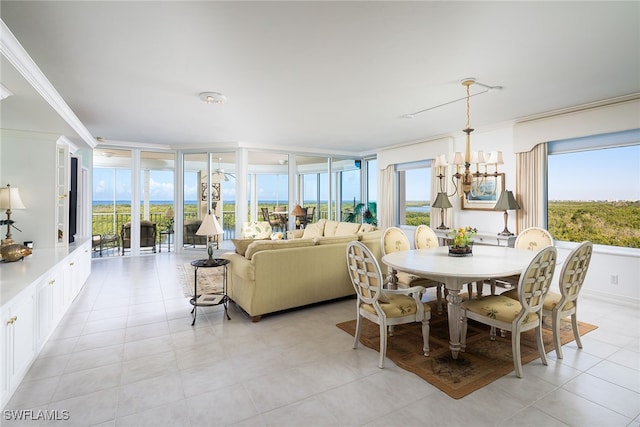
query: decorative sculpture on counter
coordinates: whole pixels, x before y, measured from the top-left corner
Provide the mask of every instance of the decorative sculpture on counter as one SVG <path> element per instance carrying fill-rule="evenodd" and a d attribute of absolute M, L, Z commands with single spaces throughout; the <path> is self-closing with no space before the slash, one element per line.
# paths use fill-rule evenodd
<path fill-rule="evenodd" d="M 12 262 L 16 261 L 21 260 L 25 257 L 32 254 L 32 249 L 28 247 L 21 244 L 9 244 L 1 247 L 0 252 L 3 261 L 8 262 Z"/>

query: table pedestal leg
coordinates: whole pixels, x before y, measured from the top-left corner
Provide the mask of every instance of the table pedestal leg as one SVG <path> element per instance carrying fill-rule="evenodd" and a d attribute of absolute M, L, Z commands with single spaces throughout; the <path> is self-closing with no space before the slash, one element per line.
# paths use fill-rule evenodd
<path fill-rule="evenodd" d="M 448 317 L 450 340 L 450 348 L 453 359 L 457 359 L 461 347 L 460 344 L 460 304 L 462 300 L 459 294 L 460 290 L 450 290 L 446 298 L 448 302 Z"/>

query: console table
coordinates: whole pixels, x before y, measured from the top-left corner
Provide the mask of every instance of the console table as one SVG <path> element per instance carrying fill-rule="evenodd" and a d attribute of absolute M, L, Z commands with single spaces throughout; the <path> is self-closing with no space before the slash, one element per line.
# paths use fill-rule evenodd
<path fill-rule="evenodd" d="M 475 245 L 488 245 L 497 246 L 514 247 L 516 235 L 510 236 L 506 236 L 488 232 L 478 231 L 476 235 L 472 238 Z M 446 246 L 446 239 L 448 239 L 451 229 L 434 229 L 434 231 L 440 240 L 441 245 Z"/>

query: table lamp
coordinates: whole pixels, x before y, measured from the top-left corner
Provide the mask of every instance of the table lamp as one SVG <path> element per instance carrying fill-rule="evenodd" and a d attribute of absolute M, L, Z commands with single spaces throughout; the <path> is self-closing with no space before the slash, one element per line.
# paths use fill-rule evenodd
<path fill-rule="evenodd" d="M 0 188 L 0 209 L 6 209 L 6 213 L 7 217 L 6 221 L 2 221 L 2 224 L 7 224 L 7 231 L 6 238 L 2 240 L 1 246 L 4 246 L 16 243 L 12 238 L 11 229 L 12 226 L 19 231 L 21 231 L 13 225 L 14 221 L 11 220 L 11 214 L 13 209 L 26 209 L 20 197 L 19 190 L 17 187 L 11 187 L 7 184 L 6 188 Z"/>
<path fill-rule="evenodd" d="M 210 244 L 209 240 L 209 236 L 223 234 L 224 231 L 217 220 L 217 219 L 210 211 L 204 218 L 200 226 L 195 234 L 201 236 L 207 236 L 207 250 L 209 257 L 207 261 L 207 265 L 211 266 L 217 264 L 213 258 L 212 259 L 213 249 Z"/>
<path fill-rule="evenodd" d="M 439 229 L 449 229 L 444 223 L 444 213 L 445 209 L 451 208 L 452 206 L 448 198 L 446 193 L 442 192 L 439 192 L 435 200 L 431 206 L 436 208 L 440 208 L 441 212 L 441 225 L 436 228 Z"/>
<path fill-rule="evenodd" d="M 302 226 L 304 225 L 304 218 L 306 215 L 306 210 L 302 208 L 299 204 L 297 204 L 292 211 L 291 214 L 295 216 L 297 221 L 299 217 L 303 217 L 299 224 L 296 224 Z"/>
<path fill-rule="evenodd" d="M 512 192 L 507 190 L 502 192 L 499 199 L 494 208 L 494 210 L 504 210 L 504 222 L 505 226 L 503 231 L 497 234 L 499 235 L 508 236 L 514 236 L 514 233 L 510 232 L 507 227 L 508 215 L 508 210 L 516 210 L 521 209 L 517 202 Z"/>

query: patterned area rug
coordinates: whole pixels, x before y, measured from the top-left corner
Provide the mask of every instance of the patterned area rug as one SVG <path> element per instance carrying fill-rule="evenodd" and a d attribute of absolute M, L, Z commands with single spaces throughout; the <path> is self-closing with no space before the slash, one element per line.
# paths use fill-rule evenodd
<path fill-rule="evenodd" d="M 489 341 L 489 327 L 469 320 L 466 352 L 460 353 L 457 360 L 451 357 L 448 340 L 448 323 L 446 314 L 438 315 L 434 304 L 430 324 L 430 357 L 425 357 L 422 353 L 422 340 L 421 325 L 417 323 L 395 326 L 394 336 L 388 338 L 386 356 L 402 368 L 416 374 L 453 398 L 458 399 L 484 386 L 509 373 L 515 376 L 511 348 L 511 333 L 507 332 L 506 338 L 498 336 L 495 341 Z M 522 333 L 521 341 L 522 365 L 539 358 L 534 331 Z M 360 343 L 379 351 L 379 326 L 365 319 L 363 319 Z M 546 353 L 554 351 L 552 331 L 549 324 L 544 324 L 543 337 Z M 569 321 L 563 319 L 561 326 L 561 343 L 565 344 L 574 340 Z M 356 320 L 339 323 L 337 327 L 354 336 Z M 579 331 L 581 336 L 597 328 L 595 325 L 579 322 Z"/>
<path fill-rule="evenodd" d="M 198 295 L 209 294 L 215 292 L 221 292 L 223 287 L 223 268 L 198 268 Z M 193 296 L 194 290 L 194 276 L 195 268 L 189 263 L 185 263 L 177 267 L 183 272 L 182 276 L 181 283 L 185 297 Z"/>

